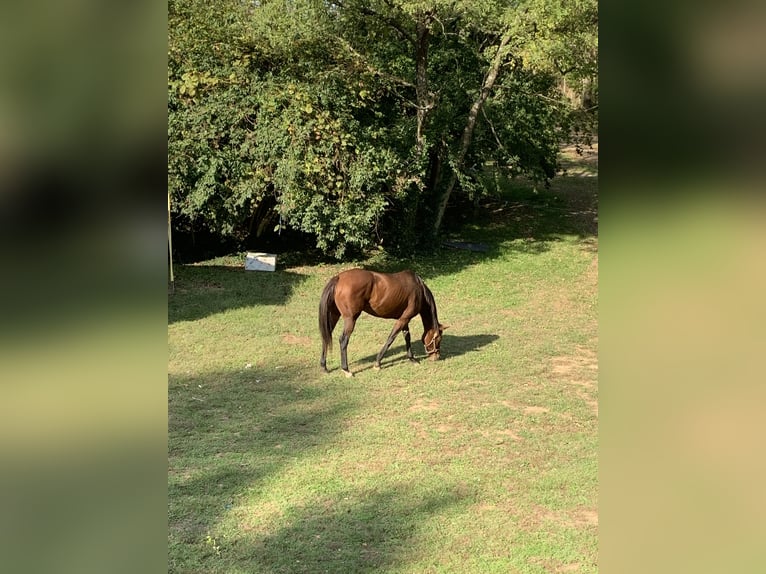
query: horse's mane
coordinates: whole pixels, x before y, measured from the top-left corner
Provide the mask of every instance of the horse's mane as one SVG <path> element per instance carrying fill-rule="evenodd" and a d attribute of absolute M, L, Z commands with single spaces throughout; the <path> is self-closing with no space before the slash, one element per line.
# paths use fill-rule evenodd
<path fill-rule="evenodd" d="M 427 310 L 431 321 L 432 327 L 436 328 L 439 324 L 436 305 L 432 292 L 424 282 L 420 276 L 416 274 L 417 280 L 423 292 L 423 303 L 421 311 L 421 315 Z"/>

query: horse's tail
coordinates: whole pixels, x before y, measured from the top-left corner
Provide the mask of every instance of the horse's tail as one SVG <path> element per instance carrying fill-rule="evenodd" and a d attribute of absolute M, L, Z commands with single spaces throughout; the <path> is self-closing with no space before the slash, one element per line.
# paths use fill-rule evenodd
<path fill-rule="evenodd" d="M 335 304 L 334 300 L 335 288 L 338 282 L 338 276 L 335 276 L 328 282 L 323 291 L 320 299 L 319 310 L 319 328 L 324 346 L 332 348 L 332 332 L 333 326 L 331 316 L 331 311 Z"/>

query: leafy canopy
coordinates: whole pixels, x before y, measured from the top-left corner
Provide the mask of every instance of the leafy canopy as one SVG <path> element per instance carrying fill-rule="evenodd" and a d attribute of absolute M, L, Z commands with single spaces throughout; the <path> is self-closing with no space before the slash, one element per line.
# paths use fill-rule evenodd
<path fill-rule="evenodd" d="M 480 194 L 482 166 L 490 164 L 510 175 L 525 174 L 544 182 L 554 174 L 559 143 L 573 134 L 579 116 L 560 91 L 563 77 L 581 83 L 595 78 L 597 12 L 593 0 L 453 1 L 342 0 L 333 3 L 311 0 L 217 0 L 170 0 L 169 7 L 168 74 L 168 175 L 176 228 L 185 231 L 202 230 L 245 243 L 285 225 L 309 234 L 323 252 L 341 258 L 375 244 L 394 250 L 427 238 L 451 173 L 457 178 L 459 193 Z M 480 100 L 480 110 L 467 147 L 463 138 L 471 109 Z M 482 93 L 492 63 L 498 64 L 496 83 Z"/>

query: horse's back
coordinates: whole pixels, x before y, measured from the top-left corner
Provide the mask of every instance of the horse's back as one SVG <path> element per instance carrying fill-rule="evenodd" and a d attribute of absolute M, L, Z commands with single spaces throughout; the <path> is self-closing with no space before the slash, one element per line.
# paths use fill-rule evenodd
<path fill-rule="evenodd" d="M 387 284 L 405 285 L 412 288 L 417 282 L 417 276 L 412 270 L 406 270 L 394 273 L 385 273 L 358 268 L 353 269 L 345 270 L 338 274 L 338 279 L 340 284 L 347 284 L 358 288 L 365 285 L 370 282 L 381 282 Z"/>
<path fill-rule="evenodd" d="M 375 272 L 359 268 L 344 270 L 338 274 L 339 282 L 344 283 L 362 284 L 372 279 L 372 276 Z"/>
<path fill-rule="evenodd" d="M 362 311 L 374 316 L 386 318 L 398 318 L 405 314 L 417 314 L 418 304 L 418 282 L 417 277 L 413 272 L 408 270 L 396 273 L 383 273 L 361 269 L 352 269 L 339 273 L 335 296 L 336 304 L 343 314 L 354 315 Z"/>
<path fill-rule="evenodd" d="M 351 315 L 355 315 L 362 311 L 368 300 L 371 295 L 374 284 L 372 273 L 366 270 L 360 269 L 352 269 L 341 272 L 337 277 L 337 281 L 334 294 L 335 303 L 342 315 L 346 316 Z"/>
<path fill-rule="evenodd" d="M 341 272 L 338 276 L 338 281 L 336 287 L 336 294 L 357 293 L 364 294 L 368 294 L 373 287 L 374 283 L 374 272 L 362 269 L 352 269 Z"/>

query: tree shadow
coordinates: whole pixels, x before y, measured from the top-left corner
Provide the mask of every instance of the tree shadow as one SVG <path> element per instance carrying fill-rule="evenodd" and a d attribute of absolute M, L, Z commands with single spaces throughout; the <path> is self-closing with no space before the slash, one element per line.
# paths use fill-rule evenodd
<path fill-rule="evenodd" d="M 354 407 L 350 402 L 316 388 L 295 383 L 301 376 L 289 369 L 249 370 L 237 373 L 217 371 L 189 377 L 170 376 L 168 394 L 168 500 L 169 544 L 173 546 L 196 545 L 240 497 L 285 466 L 321 447 L 334 438 Z"/>
<path fill-rule="evenodd" d="M 237 531 L 237 535 L 216 539 L 211 536 L 234 508 L 252 504 L 251 497 L 268 483 L 271 478 L 303 459 L 323 451 L 343 431 L 356 406 L 347 397 L 322 388 L 290 382 L 300 379 L 300 374 L 286 369 L 261 370 L 249 369 L 243 373 L 217 371 L 198 376 L 170 376 L 168 394 L 168 572 L 219 571 L 254 571 L 267 573 L 368 572 L 399 562 L 419 527 L 447 507 L 459 503 L 470 494 L 458 485 L 452 486 L 441 481 L 364 489 L 349 489 L 324 495 L 320 487 L 308 500 L 280 513 L 263 529 Z"/>
<path fill-rule="evenodd" d="M 176 267 L 175 291 L 168 299 L 168 324 L 183 321 L 191 321 L 232 309 L 241 308 L 253 305 L 284 305 L 290 298 L 297 285 L 306 279 L 306 275 L 284 270 L 279 270 L 272 272 L 262 272 L 246 271 L 242 268 L 230 267 L 219 265 L 184 265 Z"/>
<path fill-rule="evenodd" d="M 411 269 L 426 279 L 455 274 L 470 266 L 515 254 L 544 254 L 556 243 L 573 238 L 582 244 L 583 250 L 594 252 L 598 233 L 598 177 L 594 175 L 575 175 L 561 174 L 554 179 L 550 188 L 538 188 L 532 182 L 521 178 L 506 181 L 493 193 L 477 201 L 458 195 L 451 200 L 449 216 L 445 216 L 445 235 L 427 251 L 408 257 L 396 257 L 383 254 L 359 263 L 359 267 L 390 273 Z"/>
<path fill-rule="evenodd" d="M 520 178 L 508 181 L 492 195 L 473 203 L 467 202 L 465 197 L 459 209 L 453 209 L 451 223 L 452 230 L 443 246 L 452 251 L 469 252 L 462 258 L 482 260 L 495 257 L 499 254 L 517 253 L 538 254 L 548 251 L 552 243 L 560 241 L 565 237 L 574 237 L 584 243 L 592 242 L 598 233 L 598 176 L 569 175 L 563 174 L 555 178 L 550 188 L 538 188 L 530 181 Z"/>
<path fill-rule="evenodd" d="M 255 539 L 244 553 L 237 551 L 255 571 L 266 573 L 299 574 L 332 572 L 355 573 L 376 572 L 401 561 L 401 553 L 407 550 L 419 528 L 442 510 L 460 502 L 466 496 L 458 494 L 459 490 L 442 484 L 439 491 L 426 496 L 415 497 L 412 493 L 420 493 L 423 485 L 404 485 L 379 492 L 350 491 L 293 509 L 283 518 L 284 526 L 274 533 Z"/>

